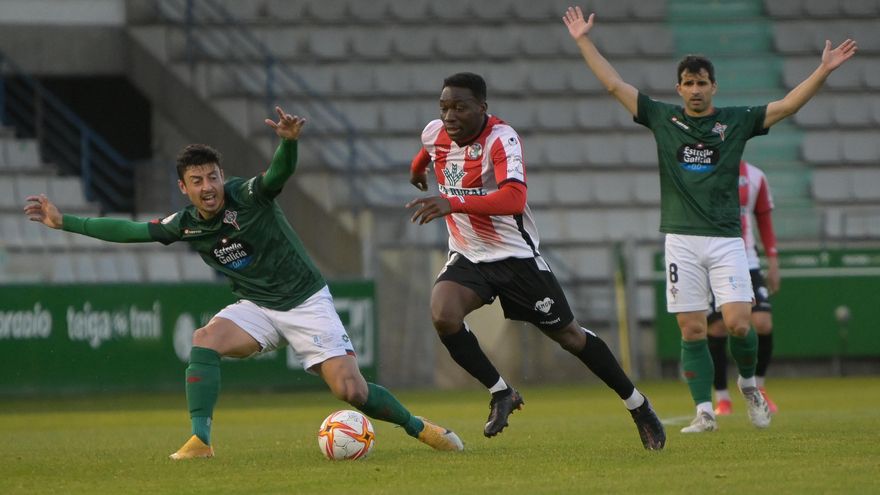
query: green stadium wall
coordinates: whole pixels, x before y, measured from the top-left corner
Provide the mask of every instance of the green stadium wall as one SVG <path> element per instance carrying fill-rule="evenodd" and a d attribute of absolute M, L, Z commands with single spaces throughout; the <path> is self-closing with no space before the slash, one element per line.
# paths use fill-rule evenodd
<path fill-rule="evenodd" d="M 235 300 L 226 284 L 200 283 L 196 284 L 158 284 L 12 285 L 0 286 L 0 395 L 35 395 L 53 393 L 79 393 L 183 390 L 183 382 L 193 331 L 207 323 L 214 314 Z M 305 372 L 287 347 L 246 359 L 224 359 L 222 367 L 222 388 L 253 390 L 315 388 L 323 385 L 319 378 Z M 362 371 L 368 379 L 375 379 L 378 360 L 374 286 L 372 281 L 342 281 L 329 283 L 337 310 L 354 344 Z"/>
<path fill-rule="evenodd" d="M 831 358 L 836 356 L 858 358 L 880 357 L 880 335 L 876 329 L 880 318 L 880 250 L 799 250 L 780 253 L 781 290 L 771 296 L 774 328 L 774 358 Z M 680 361 L 680 333 L 673 315 L 666 312 L 664 258 L 661 252 L 655 256 L 655 301 L 658 357 L 663 361 Z M 839 321 L 837 317 L 843 307 L 848 314 L 848 321 Z"/>

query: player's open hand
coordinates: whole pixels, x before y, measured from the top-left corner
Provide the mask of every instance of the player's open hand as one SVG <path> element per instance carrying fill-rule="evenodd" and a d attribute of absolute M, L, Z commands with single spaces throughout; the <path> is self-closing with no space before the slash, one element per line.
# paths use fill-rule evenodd
<path fill-rule="evenodd" d="M 266 118 L 265 123 L 274 130 L 279 137 L 289 140 L 297 140 L 306 121 L 305 118 L 285 113 L 278 105 L 275 109 L 279 116 L 278 122 Z"/>
<path fill-rule="evenodd" d="M 411 217 L 411 222 L 421 225 L 425 224 L 434 219 L 449 215 L 452 211 L 450 202 L 445 198 L 438 196 L 429 196 L 431 197 L 419 198 L 410 201 L 406 206 L 406 208 L 418 207 Z"/>
<path fill-rule="evenodd" d="M 594 23 L 595 14 L 590 14 L 589 18 L 585 20 L 581 7 L 569 7 L 563 17 L 563 20 L 572 38 L 576 40 L 582 36 L 587 35 L 592 28 Z"/>
<path fill-rule="evenodd" d="M 832 49 L 830 40 L 825 40 L 825 46 L 822 54 L 821 63 L 829 72 L 834 70 L 855 54 L 858 48 L 855 40 L 847 39 L 836 48 Z"/>
<path fill-rule="evenodd" d="M 49 227 L 56 229 L 61 229 L 63 222 L 62 215 L 55 205 L 49 200 L 45 194 L 41 194 L 38 196 L 29 196 L 25 199 L 29 202 L 25 206 L 24 211 L 31 221 L 39 222 Z"/>

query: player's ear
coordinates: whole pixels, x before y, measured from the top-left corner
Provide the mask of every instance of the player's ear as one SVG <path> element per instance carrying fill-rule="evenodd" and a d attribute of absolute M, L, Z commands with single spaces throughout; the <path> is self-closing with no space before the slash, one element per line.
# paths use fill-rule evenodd
<path fill-rule="evenodd" d="M 180 191 L 183 195 L 187 195 L 187 191 L 186 186 L 183 180 L 179 179 L 178 182 L 178 186 Z"/>

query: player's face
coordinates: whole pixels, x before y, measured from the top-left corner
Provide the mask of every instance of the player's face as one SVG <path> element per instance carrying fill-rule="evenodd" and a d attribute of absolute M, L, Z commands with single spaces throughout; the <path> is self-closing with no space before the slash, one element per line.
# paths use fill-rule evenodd
<path fill-rule="evenodd" d="M 713 111 L 712 98 L 716 91 L 717 87 L 716 83 L 710 81 L 708 72 L 702 68 L 699 73 L 695 73 L 684 71 L 681 75 L 681 82 L 675 87 L 683 100 L 685 109 L 687 114 L 693 116 L 704 116 L 709 114 Z"/>
<path fill-rule="evenodd" d="M 439 103 L 440 109 L 440 117 L 447 133 L 453 141 L 459 144 L 466 143 L 476 137 L 480 131 L 484 121 L 487 107 L 486 103 L 478 101 L 468 88 L 444 87 L 442 91 Z"/>
<path fill-rule="evenodd" d="M 192 166 L 186 168 L 183 181 L 179 181 L 179 187 L 182 193 L 186 195 L 199 212 L 203 218 L 208 219 L 216 215 L 224 206 L 223 172 L 216 163 Z"/>

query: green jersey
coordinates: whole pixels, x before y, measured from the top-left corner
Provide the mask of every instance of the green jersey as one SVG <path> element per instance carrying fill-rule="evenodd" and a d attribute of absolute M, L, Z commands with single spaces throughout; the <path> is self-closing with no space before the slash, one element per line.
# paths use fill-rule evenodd
<path fill-rule="evenodd" d="M 681 106 L 656 101 L 639 92 L 638 99 L 638 114 L 634 121 L 651 129 L 656 140 L 659 165 L 661 200 L 660 232 L 715 237 L 738 237 L 742 235 L 738 186 L 740 161 L 747 140 L 754 136 L 767 134 L 769 129 L 763 127 L 767 106 L 716 108 L 715 113 L 702 117 L 689 117 Z"/>
<path fill-rule="evenodd" d="M 224 210 L 208 220 L 202 219 L 194 206 L 189 206 L 161 220 L 149 224 L 149 234 L 155 240 L 167 245 L 176 241 L 189 242 L 208 265 L 227 276 L 235 295 L 269 309 L 286 311 L 300 304 L 323 287 L 326 283 L 308 255 L 274 199 L 279 191 L 266 191 L 262 175 L 246 180 L 234 176 L 224 183 L 225 199 Z"/>

